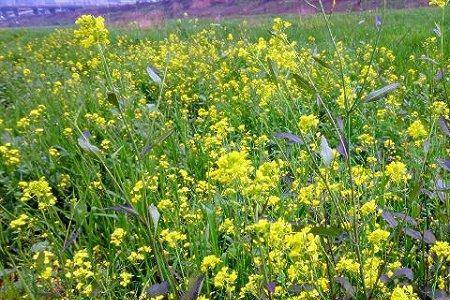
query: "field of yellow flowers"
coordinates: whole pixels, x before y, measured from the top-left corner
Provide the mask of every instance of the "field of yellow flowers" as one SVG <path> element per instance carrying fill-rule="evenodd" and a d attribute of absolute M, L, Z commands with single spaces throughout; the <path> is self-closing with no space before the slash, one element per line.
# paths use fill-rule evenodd
<path fill-rule="evenodd" d="M 414 44 L 415 53 L 397 58 L 395 49 L 415 37 L 406 34 L 392 50 L 383 45 L 385 15 L 368 18 L 374 38 L 349 44 L 336 35 L 332 16 L 323 13 L 321 17 L 329 46 L 317 43 L 315 37 L 292 38 L 289 34 L 294 22 L 274 17 L 267 35 L 251 39 L 248 24 L 243 21 L 235 32 L 225 31 L 220 23 L 196 28 L 197 20 L 180 20 L 173 31 L 157 41 L 109 31 L 102 17 L 81 16 L 73 28 L 47 30 L 21 35 L 21 31 L 0 31 L 0 70 L 0 299 L 393 299 L 450 299 L 450 189 L 449 40 L 445 1 L 434 0 L 429 3 L 438 7 L 426 11 L 433 25 L 426 29 L 427 36 Z"/>

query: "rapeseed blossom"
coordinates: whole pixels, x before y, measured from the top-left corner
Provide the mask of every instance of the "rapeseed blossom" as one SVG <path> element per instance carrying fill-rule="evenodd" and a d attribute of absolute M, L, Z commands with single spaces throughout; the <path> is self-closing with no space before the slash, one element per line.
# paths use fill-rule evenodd
<path fill-rule="evenodd" d="M 234 182 L 239 180 L 243 181 L 246 180 L 249 173 L 253 168 L 251 164 L 250 160 L 247 159 L 248 154 L 243 151 L 234 151 L 225 154 L 218 159 L 217 163 L 217 167 L 209 173 L 212 179 L 216 180 L 223 184 L 230 184 Z"/>
<path fill-rule="evenodd" d="M 126 231 L 122 228 L 116 228 L 112 234 L 111 235 L 110 239 L 110 243 L 116 246 L 120 246 L 126 234 Z"/>
<path fill-rule="evenodd" d="M 409 179 L 410 179 L 410 175 L 407 173 L 407 169 L 405 164 L 402 162 L 396 161 L 398 162 L 392 162 L 386 166 L 386 174 L 394 183 L 405 182 Z"/>
<path fill-rule="evenodd" d="M 298 124 L 298 126 L 301 131 L 306 133 L 307 132 L 312 131 L 317 128 L 318 124 L 319 124 L 319 120 L 315 115 L 311 114 L 309 115 L 304 115 L 300 117 Z"/>
<path fill-rule="evenodd" d="M 433 6 L 437 6 L 442 8 L 446 6 L 448 2 L 448 0 L 429 0 L 429 5 Z"/>
<path fill-rule="evenodd" d="M 39 180 L 27 182 L 19 182 L 19 185 L 22 190 L 22 195 L 20 199 L 25 202 L 29 201 L 31 199 L 35 199 L 38 204 L 38 208 L 41 210 L 47 209 L 50 207 L 54 206 L 56 202 L 56 198 L 53 194 L 51 188 L 49 184 L 46 180 L 45 177 L 41 177 Z"/>
<path fill-rule="evenodd" d="M 412 137 L 415 140 L 425 139 L 427 136 L 427 131 L 425 127 L 420 120 L 416 120 L 408 127 L 407 131 L 408 135 Z"/>
<path fill-rule="evenodd" d="M 75 23 L 79 28 L 74 31 L 75 38 L 79 41 L 80 45 L 85 48 L 89 48 L 96 44 L 101 45 L 105 45 L 109 44 L 108 31 L 104 23 L 105 21 L 103 17 L 95 17 L 91 15 L 83 15 L 77 19 Z"/>

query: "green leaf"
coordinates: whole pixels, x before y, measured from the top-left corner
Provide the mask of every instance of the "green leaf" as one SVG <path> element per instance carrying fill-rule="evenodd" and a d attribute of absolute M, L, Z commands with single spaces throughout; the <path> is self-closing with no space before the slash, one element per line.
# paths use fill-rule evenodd
<path fill-rule="evenodd" d="M 110 104 L 114 105 L 117 109 L 120 109 L 120 106 L 117 95 L 115 92 L 108 92 L 107 95 L 107 100 Z"/>
<path fill-rule="evenodd" d="M 332 66 L 320 58 L 316 56 L 312 56 L 313 60 L 315 61 L 322 66 L 326 68 L 331 70 L 333 69 Z"/>
<path fill-rule="evenodd" d="M 44 242 L 39 242 L 32 245 L 31 248 L 31 252 L 35 253 L 37 252 L 41 252 L 47 249 L 49 245 L 49 242 L 47 241 L 42 241 Z"/>
<path fill-rule="evenodd" d="M 292 76 L 300 87 L 307 90 L 311 92 L 314 92 L 314 87 L 310 84 L 308 80 L 307 80 L 303 77 L 300 75 L 296 73 L 293 73 Z"/>
<path fill-rule="evenodd" d="M 344 232 L 341 228 L 335 227 L 329 227 L 317 226 L 319 227 L 315 227 L 311 228 L 310 232 L 315 235 L 326 237 L 337 237 Z"/>

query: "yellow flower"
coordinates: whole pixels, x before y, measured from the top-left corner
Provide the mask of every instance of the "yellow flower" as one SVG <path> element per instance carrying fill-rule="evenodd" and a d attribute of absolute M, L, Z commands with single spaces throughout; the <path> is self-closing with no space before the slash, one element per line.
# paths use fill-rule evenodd
<path fill-rule="evenodd" d="M 122 228 L 116 228 L 112 234 L 111 235 L 110 239 L 110 243 L 116 245 L 114 246 L 119 246 L 122 242 L 123 239 L 126 234 L 126 231 Z"/>
<path fill-rule="evenodd" d="M 225 154 L 218 159 L 217 164 L 217 168 L 209 173 L 211 178 L 218 181 L 223 184 L 228 184 L 233 182 L 237 180 L 243 180 L 247 178 L 248 174 L 252 169 L 251 162 L 247 158 L 247 153 L 243 151 L 232 151 L 232 152 Z"/>
<path fill-rule="evenodd" d="M 15 166 L 19 164 L 20 162 L 20 153 L 18 149 L 13 148 L 11 144 L 7 143 L 3 145 L 0 145 L 0 156 L 2 160 L 6 166 Z"/>
<path fill-rule="evenodd" d="M 36 199 L 38 203 L 38 209 L 45 209 L 53 206 L 56 202 L 56 197 L 52 193 L 51 188 L 45 178 L 41 177 L 38 181 L 24 182 L 19 182 L 19 186 L 22 188 L 22 192 L 21 201 L 25 202 L 31 199 Z"/>
<path fill-rule="evenodd" d="M 121 279 L 120 284 L 121 286 L 126 287 L 131 281 L 131 277 L 132 279 L 133 275 L 125 271 L 121 273 L 119 274 L 121 275 L 119 275 Z"/>
<path fill-rule="evenodd" d="M 336 270 L 339 271 L 346 271 L 353 274 L 358 274 L 360 268 L 360 264 L 354 260 L 350 258 L 342 257 L 336 265 Z"/>
<path fill-rule="evenodd" d="M 16 219 L 11 221 L 10 223 L 10 227 L 13 229 L 19 229 L 26 224 L 29 219 L 28 215 L 24 214 L 22 214 Z"/>
<path fill-rule="evenodd" d="M 415 140 L 419 140 L 423 139 L 427 137 L 427 132 L 424 125 L 422 124 L 420 120 L 416 120 L 408 127 L 407 131 L 408 135 L 412 137 Z"/>
<path fill-rule="evenodd" d="M 409 285 L 400 287 L 399 286 L 395 287 L 391 295 L 390 300 L 419 300 L 418 296 L 414 292 L 412 286 Z"/>
<path fill-rule="evenodd" d="M 304 115 L 300 117 L 298 124 L 299 129 L 303 132 L 307 132 L 316 129 L 319 123 L 319 120 L 315 115 L 311 114 L 309 115 Z"/>
<path fill-rule="evenodd" d="M 448 0 L 429 0 L 429 5 L 432 6 L 437 6 L 442 8 L 446 6 L 448 2 Z"/>
<path fill-rule="evenodd" d="M 374 244 L 378 244 L 382 243 L 386 241 L 390 235 L 390 232 L 380 229 L 376 229 L 368 235 L 368 239 L 370 243 Z"/>
<path fill-rule="evenodd" d="M 403 181 L 406 182 L 411 176 L 407 173 L 407 169 L 405 164 L 401 162 L 392 162 L 386 166 L 386 170 L 385 172 L 386 174 L 393 182 L 398 183 Z"/>
<path fill-rule="evenodd" d="M 229 272 L 229 268 L 225 266 L 221 268 L 221 269 L 216 275 L 214 278 L 214 286 L 217 288 L 225 288 L 229 294 L 235 290 L 235 285 L 234 287 L 235 282 L 237 279 L 237 273 L 238 272 L 234 271 Z"/>
<path fill-rule="evenodd" d="M 430 106 L 430 110 L 434 118 L 435 117 L 443 116 L 446 118 L 448 117 L 449 113 L 449 109 L 446 103 L 442 101 L 434 101 Z"/>
<path fill-rule="evenodd" d="M 362 216 L 366 216 L 370 214 L 371 213 L 375 212 L 377 206 L 375 200 L 372 200 L 367 202 L 361 206 L 360 211 Z"/>
<path fill-rule="evenodd" d="M 431 253 L 433 253 L 440 259 L 450 261 L 450 245 L 448 242 L 438 241 L 430 248 Z"/>
<path fill-rule="evenodd" d="M 30 69 L 26 68 L 23 70 L 23 75 L 26 77 L 30 76 L 31 73 Z"/>
<path fill-rule="evenodd" d="M 207 273 L 208 269 L 214 269 L 215 266 L 221 262 L 221 259 L 218 257 L 214 255 L 209 255 L 205 257 L 204 256 L 201 266 L 201 271 L 205 273 L 206 271 Z"/>
<path fill-rule="evenodd" d="M 183 241 L 187 239 L 187 236 L 184 234 L 180 232 L 176 231 L 169 231 L 168 229 L 164 229 L 161 233 L 162 240 L 166 242 L 169 246 L 169 247 L 174 248 L 176 247 L 178 242 Z"/>
<path fill-rule="evenodd" d="M 83 15 L 77 19 L 75 23 L 80 27 L 73 32 L 76 38 L 84 48 L 88 48 L 95 44 L 105 45 L 109 44 L 108 35 L 108 31 L 105 26 L 104 22 L 104 18 L 100 16 L 99 17 L 95 17 L 91 15 Z"/>

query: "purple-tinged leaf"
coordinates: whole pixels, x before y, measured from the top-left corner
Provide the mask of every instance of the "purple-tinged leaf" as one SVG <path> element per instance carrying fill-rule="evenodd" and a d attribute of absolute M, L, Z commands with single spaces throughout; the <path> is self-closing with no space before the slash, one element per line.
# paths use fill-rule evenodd
<path fill-rule="evenodd" d="M 436 192 L 437 195 L 440 200 L 440 201 L 445 202 L 445 192 L 444 192 L 447 188 L 446 184 L 445 183 L 441 178 L 437 178 L 435 182 Z"/>
<path fill-rule="evenodd" d="M 270 282 L 268 283 L 267 284 L 267 289 L 270 295 L 273 295 L 275 293 L 276 285 L 277 285 L 276 282 Z"/>
<path fill-rule="evenodd" d="M 430 140 L 428 139 L 426 139 L 423 144 L 423 149 L 425 154 L 427 154 L 429 152 L 430 148 Z"/>
<path fill-rule="evenodd" d="M 348 154 L 348 142 L 343 136 L 342 139 L 339 140 L 339 143 L 336 149 L 345 159 L 346 160 L 348 160 L 349 155 Z"/>
<path fill-rule="evenodd" d="M 444 159 L 437 159 L 437 162 L 439 166 L 445 170 L 450 172 L 450 160 Z"/>
<path fill-rule="evenodd" d="M 431 230 L 425 230 L 423 233 L 423 241 L 427 244 L 434 244 L 436 241 L 437 240 L 435 236 Z"/>
<path fill-rule="evenodd" d="M 382 217 L 388 224 L 391 228 L 396 228 L 398 225 L 398 223 L 395 218 L 394 215 L 390 212 L 386 210 L 383 210 L 381 215 Z"/>
<path fill-rule="evenodd" d="M 386 274 L 382 274 L 380 277 L 380 281 L 384 283 L 386 283 L 390 281 L 390 279 L 388 275 Z"/>
<path fill-rule="evenodd" d="M 379 89 L 368 94 L 364 100 L 364 102 L 372 102 L 384 97 L 385 96 L 390 93 L 394 91 L 400 87 L 400 84 L 396 82 L 385 86 Z"/>
<path fill-rule="evenodd" d="M 199 296 L 200 295 L 204 280 L 205 276 L 203 275 L 201 275 L 196 278 L 195 279 L 190 286 L 189 290 L 181 296 L 181 300 L 196 300 Z"/>
<path fill-rule="evenodd" d="M 400 213 L 396 212 L 392 214 L 399 220 L 403 222 L 405 222 L 413 226 L 417 226 L 417 221 L 416 221 L 411 217 L 403 213 Z"/>
<path fill-rule="evenodd" d="M 419 291 L 423 299 L 444 300 L 450 300 L 450 298 L 446 293 L 445 291 L 442 291 L 430 288 L 427 288 Z"/>
<path fill-rule="evenodd" d="M 134 209 L 129 203 L 124 203 L 126 204 L 114 206 L 109 208 L 109 209 L 114 211 L 123 213 L 131 215 L 138 215 L 138 214 Z"/>
<path fill-rule="evenodd" d="M 164 282 L 154 284 L 147 289 L 147 296 L 151 298 L 154 297 L 167 295 L 169 292 L 169 285 L 167 281 L 162 281 Z"/>
<path fill-rule="evenodd" d="M 78 144 L 83 150 L 95 153 L 99 153 L 100 151 L 100 149 L 96 146 L 91 144 L 89 140 L 90 136 L 91 138 L 91 133 L 88 131 L 84 131 L 81 136 L 77 139 Z"/>
<path fill-rule="evenodd" d="M 278 132 L 280 133 L 276 133 L 273 135 L 277 138 L 282 138 L 287 140 L 294 144 L 298 144 L 300 145 L 304 144 L 303 140 L 298 136 L 294 134 L 286 132 Z"/>
<path fill-rule="evenodd" d="M 406 235 L 411 237 L 417 240 L 422 240 L 422 235 L 419 231 L 411 229 L 412 228 L 404 228 L 403 231 Z"/>
<path fill-rule="evenodd" d="M 379 29 L 382 25 L 382 21 L 381 16 L 378 16 L 378 14 L 375 18 L 375 24 L 376 28 L 377 28 Z"/>
<path fill-rule="evenodd" d="M 394 271 L 393 276 L 398 277 L 405 277 L 412 281 L 414 280 L 414 274 L 412 270 L 413 269 L 407 268 L 399 268 Z"/>
<path fill-rule="evenodd" d="M 351 284 L 348 279 L 349 278 L 343 277 L 336 277 L 335 280 L 338 284 L 340 284 L 342 288 L 343 288 L 347 295 L 350 299 L 355 299 L 355 289 Z"/>
<path fill-rule="evenodd" d="M 64 252 L 68 247 L 76 241 L 78 237 L 81 232 L 81 228 L 76 228 L 78 229 L 73 230 L 68 237 L 64 242 L 62 251 Z"/>
<path fill-rule="evenodd" d="M 439 125 L 442 132 L 448 137 L 450 137 L 450 128 L 448 122 L 445 117 L 441 116 L 440 116 L 438 120 Z"/>
<path fill-rule="evenodd" d="M 336 121 L 337 127 L 340 129 L 338 130 L 344 131 L 344 122 L 342 118 L 343 117 L 338 116 L 335 121 Z"/>
<path fill-rule="evenodd" d="M 439 70 L 438 70 L 435 77 L 435 80 L 439 81 L 443 79 L 445 74 L 445 70 L 443 69 Z"/>
<path fill-rule="evenodd" d="M 425 195 L 431 199 L 433 199 L 435 197 L 435 193 L 427 189 L 422 188 L 421 190 L 420 190 L 423 195 Z"/>

